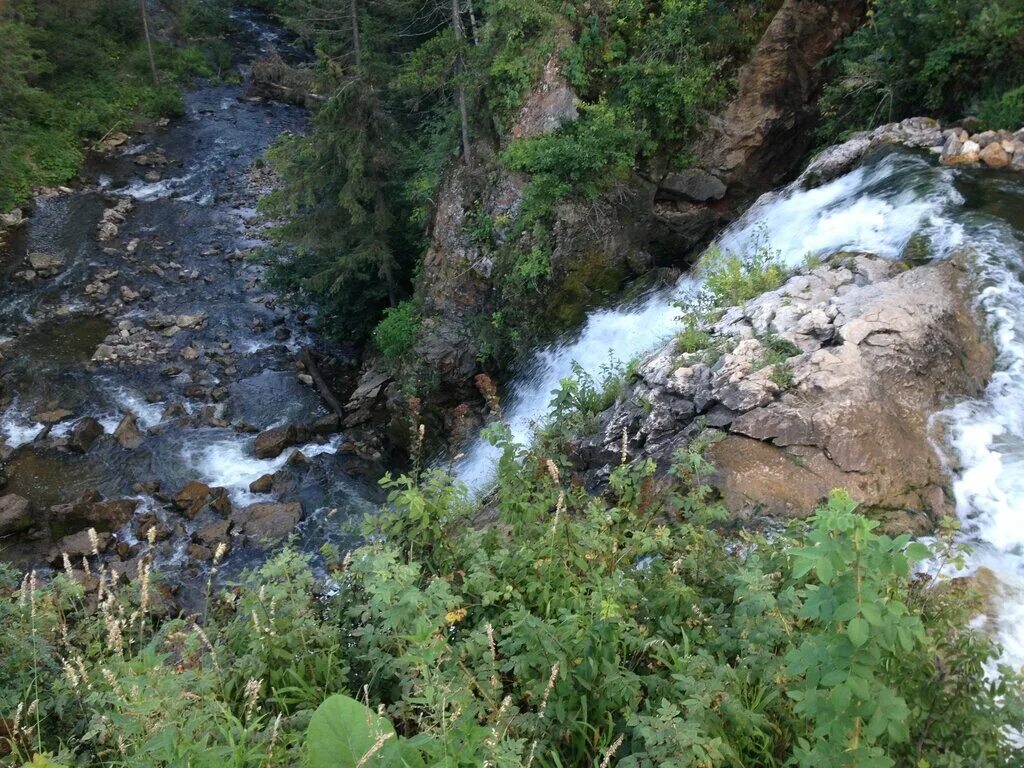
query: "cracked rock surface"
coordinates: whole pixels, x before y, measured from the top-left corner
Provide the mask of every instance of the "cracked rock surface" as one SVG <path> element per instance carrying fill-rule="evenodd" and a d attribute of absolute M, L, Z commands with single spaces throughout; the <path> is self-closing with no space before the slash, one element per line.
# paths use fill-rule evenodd
<path fill-rule="evenodd" d="M 596 482 L 619 460 L 625 430 L 631 459 L 652 457 L 663 470 L 671 465 L 673 455 L 700 433 L 715 439 L 706 456 L 718 468 L 712 481 L 734 514 L 807 515 L 832 488 L 843 487 L 894 530 L 928 531 L 937 518 L 953 511 L 947 492 L 949 478 L 933 445 L 930 418 L 952 400 L 981 391 L 992 369 L 993 350 L 974 313 L 967 278 L 957 259 L 908 268 L 906 264 L 863 254 L 845 254 L 805 273 L 793 276 L 781 287 L 725 312 L 711 330 L 712 347 L 699 353 L 679 354 L 674 339 L 641 363 L 628 395 L 601 416 L 601 433 L 582 440 L 577 457 Z"/>

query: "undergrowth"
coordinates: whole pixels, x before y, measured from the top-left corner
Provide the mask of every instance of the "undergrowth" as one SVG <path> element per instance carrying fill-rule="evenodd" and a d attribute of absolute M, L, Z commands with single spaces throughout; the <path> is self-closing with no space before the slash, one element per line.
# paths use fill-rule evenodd
<path fill-rule="evenodd" d="M 390 505 L 366 523 L 367 543 L 350 553 L 326 552 L 327 579 L 313 578 L 310 557 L 288 549 L 233 585 L 213 591 L 205 621 L 164 616 L 163 584 L 143 557 L 140 576 L 127 586 L 92 558 L 49 577 L 2 572 L 0 702 L 4 765 L 99 766 L 289 766 L 382 768 L 386 766 L 754 766 L 775 767 L 1013 766 L 1020 757 L 1010 734 L 1024 725 L 1021 679 L 1008 669 L 990 678 L 1000 650 L 983 633 L 967 626 L 977 598 L 962 584 L 916 574 L 916 564 L 928 558 L 956 566 L 962 555 L 947 532 L 929 546 L 884 535 L 838 490 L 811 518 L 768 540 L 754 533 L 728 534 L 717 525 L 725 517 L 704 481 L 711 469 L 698 454 L 680 454 L 672 489 L 655 480 L 650 463 L 615 468 L 606 495 L 589 495 L 550 457 L 513 445 L 500 425 L 491 432 L 503 455 L 491 506 L 497 523 L 480 529 L 471 523 L 478 507 L 449 475 L 435 471 L 383 481 Z"/>

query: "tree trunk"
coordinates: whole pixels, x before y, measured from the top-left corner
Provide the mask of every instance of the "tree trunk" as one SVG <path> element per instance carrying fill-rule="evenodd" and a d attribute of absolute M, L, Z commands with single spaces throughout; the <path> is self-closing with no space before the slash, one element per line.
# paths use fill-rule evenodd
<path fill-rule="evenodd" d="M 361 69 L 362 59 L 358 14 L 357 0 L 350 0 L 350 9 L 352 29 L 353 48 L 354 54 L 355 65 L 357 69 Z"/>
<path fill-rule="evenodd" d="M 452 16 L 452 25 L 457 44 L 460 48 L 457 58 L 455 70 L 456 84 L 456 96 L 460 114 L 463 156 L 464 161 L 469 168 L 473 166 L 469 140 L 468 115 L 464 90 L 462 86 L 458 81 L 464 70 L 464 62 L 461 50 L 461 46 L 464 35 L 461 16 L 460 0 L 452 0 L 451 12 Z"/>
<path fill-rule="evenodd" d="M 152 77 L 154 85 L 159 85 L 159 80 L 150 34 L 148 22 L 148 15 L 146 7 L 146 0 L 139 0 L 145 38 Z"/>
<path fill-rule="evenodd" d="M 470 28 L 472 40 L 474 45 L 478 45 L 479 43 L 477 33 L 477 23 L 473 6 L 472 0 L 466 0 L 470 23 Z"/>

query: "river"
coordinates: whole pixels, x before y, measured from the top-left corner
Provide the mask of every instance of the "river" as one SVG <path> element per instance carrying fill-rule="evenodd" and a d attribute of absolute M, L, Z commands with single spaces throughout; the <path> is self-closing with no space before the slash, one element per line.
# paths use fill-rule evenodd
<path fill-rule="evenodd" d="M 299 107 L 247 96 L 246 66 L 254 57 L 284 45 L 276 27 L 250 11 L 234 11 L 232 44 L 242 83 L 203 82 L 185 95 L 185 115 L 135 137 L 108 154 L 92 158 L 74 191 L 36 199 L 31 216 L 0 257 L 0 396 L 0 429 L 7 482 L 2 491 L 29 498 L 37 512 L 93 489 L 108 498 L 132 497 L 142 502 L 136 516 L 151 513 L 175 534 L 159 544 L 161 566 L 187 564 L 188 535 L 198 523 L 167 512 L 167 498 L 193 479 L 229 490 L 234 505 L 273 500 L 301 501 L 306 513 L 298 538 L 314 552 L 326 540 L 346 538 L 334 517 L 357 517 L 370 507 L 374 488 L 358 478 L 349 458 L 339 451 L 339 434 L 300 447 L 310 463 L 285 466 L 290 450 L 275 459 L 256 459 L 253 450 L 254 431 L 285 423 L 308 422 L 328 413 L 315 389 L 297 378 L 297 353 L 315 342 L 309 325 L 312 309 L 286 305 L 265 281 L 264 267 L 247 256 L 262 243 L 255 207 L 269 180 L 254 161 L 283 133 L 304 130 L 306 115 Z M 84 455 L 67 450 L 64 443 L 74 424 L 86 415 L 98 419 L 106 433 Z M 44 536 L 36 541 L 0 542 L 0 556 L 20 564 L 38 561 L 53 543 Z M 66 263 L 58 275 L 25 280 L 26 256 L 33 253 L 56 255 Z M 126 450 L 110 435 L 128 412 L 146 435 L 138 449 Z M 114 238 L 99 242 L 97 232 L 105 211 L 124 199 L 132 202 Z M 249 483 L 265 474 L 280 472 L 273 496 L 249 493 Z M 116 350 L 117 359 L 95 360 L 101 344 Z M 118 538 L 131 543 L 139 533 L 129 523 Z M 46 421 L 63 416 L 42 438 Z M 237 568 L 249 560 L 243 556 L 231 559 Z"/>

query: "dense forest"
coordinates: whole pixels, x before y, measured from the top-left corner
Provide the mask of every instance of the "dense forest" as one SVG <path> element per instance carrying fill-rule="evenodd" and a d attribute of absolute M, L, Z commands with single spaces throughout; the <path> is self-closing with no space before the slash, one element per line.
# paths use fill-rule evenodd
<path fill-rule="evenodd" d="M 249 261 L 266 265 L 274 289 L 316 307 L 315 329 L 327 342 L 354 344 L 402 392 L 403 471 L 379 479 L 382 506 L 359 522 L 349 550 L 327 542 L 314 552 L 294 538 L 243 570 L 226 564 L 239 537 L 210 541 L 197 605 L 175 603 L 176 576 L 157 567 L 157 523 L 130 544 L 134 573 L 109 565 L 110 533 L 89 528 L 89 546 L 37 570 L 0 568 L 0 766 L 75 766 L 383 768 L 441 766 L 652 768 L 958 768 L 1021 765 L 1024 679 L 976 619 L 997 598 L 983 576 L 963 576 L 970 556 L 953 519 L 938 520 L 919 538 L 838 488 L 784 523 L 735 516 L 712 481 L 708 411 L 667 468 L 637 454 L 627 425 L 599 484 L 580 467 L 581 443 L 638 379 L 639 358 L 610 366 L 603 380 L 578 371 L 551 393 L 551 407 L 524 445 L 505 421 L 503 395 L 486 373 L 511 374 L 538 345 L 577 325 L 583 311 L 630 290 L 659 269 L 688 267 L 696 253 L 614 276 L 560 272 L 556 265 L 568 203 L 597 216 L 630 185 L 657 187 L 666 176 L 695 170 L 725 109 L 743 88 L 741 72 L 784 3 L 779 0 L 251 0 L 244 4 L 284 28 L 301 57 L 267 56 L 252 66 L 255 89 L 309 108 L 307 131 L 283 134 L 255 164 L 274 178 L 259 207 L 268 242 Z M 184 112 L 184 94 L 198 82 L 231 83 L 251 76 L 232 63 L 230 5 L 222 0 L 0 0 L 0 212 L 24 205 L 41 189 L 73 183 L 93 150 L 118 131 L 142 131 Z M 1024 127 L 1024 0 L 871 0 L 857 26 L 816 63 L 813 120 L 801 168 L 813 152 L 882 124 L 924 114 L 974 133 Z M 456 473 L 468 406 L 454 412 L 442 435 L 423 427 L 421 394 L 442 389 L 420 347 L 438 325 L 428 278 L 451 191 L 476 201 L 459 221 L 459 235 L 487 265 L 485 302 L 459 319 L 471 338 L 485 439 L 498 456 L 496 474 L 482 494 L 470 491 Z M 737 349 L 716 323 L 822 262 L 812 253 L 799 268 L 779 262 L 770 245 L 746 258 L 712 249 L 702 263 L 703 292 L 675 306 L 685 322 L 672 344 L 676 358 L 709 371 Z M 767 330 L 753 339 L 766 351 L 749 365 L 780 398 L 796 388 L 788 361 L 805 351 Z M 524 103 L 554 72 L 573 94 L 558 125 L 522 136 Z M 492 215 L 482 201 L 511 178 L 522 192 L 510 214 Z M 911 272 L 931 243 L 916 231 L 897 271 Z M 230 396 L 225 386 L 200 415 L 203 429 L 226 427 L 213 402 Z M 192 328 L 183 317 L 151 328 L 185 334 Z M 310 463 L 305 454 L 284 457 L 273 470 Z M 457 457 L 441 468 L 432 439 Z M 633 410 L 649 418 L 655 404 L 637 401 Z M 154 379 L 182 373 L 174 359 Z M 218 337 L 224 369 L 232 345 Z M 315 367 L 297 367 L 311 387 Z"/>

